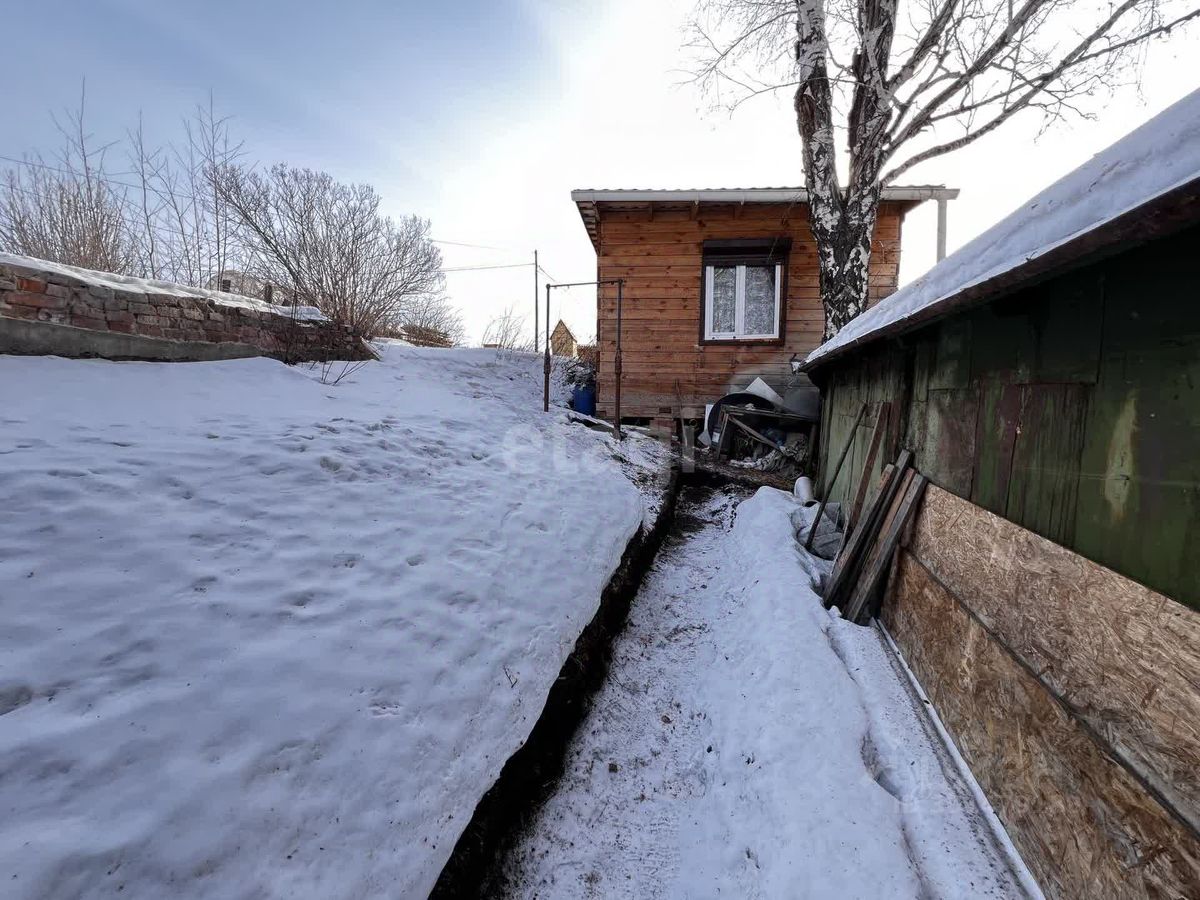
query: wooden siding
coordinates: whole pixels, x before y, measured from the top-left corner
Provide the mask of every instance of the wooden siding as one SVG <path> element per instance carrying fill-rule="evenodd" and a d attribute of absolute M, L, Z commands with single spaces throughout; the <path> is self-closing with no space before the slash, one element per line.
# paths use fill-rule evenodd
<path fill-rule="evenodd" d="M 886 461 L 903 445 L 914 451 L 918 466 L 935 484 L 1179 601 L 1200 609 L 1200 382 L 1200 311 L 1194 301 L 1200 278 L 1200 229 L 1193 228 L 934 324 L 898 340 L 879 341 L 816 372 L 823 389 L 822 466 L 837 455 L 861 403 L 894 400 L 901 416 Z M 859 474 L 874 414 L 859 428 L 850 462 L 832 489 L 834 499 L 846 499 Z"/>
<path fill-rule="evenodd" d="M 698 417 L 706 404 L 760 376 L 782 393 L 793 387 L 809 384 L 807 376 L 791 374 L 790 359 L 794 353 L 802 357 L 820 343 L 823 326 L 815 247 L 807 222 L 807 205 L 748 204 L 744 206 L 705 204 L 697 209 L 612 209 L 600 206 L 598 279 L 625 278 L 622 339 L 623 356 L 622 417 Z M 703 344 L 700 340 L 703 242 L 709 239 L 790 238 L 792 242 L 788 264 L 786 309 L 782 342 L 762 343 Z M 902 208 L 897 204 L 882 204 L 869 276 L 872 303 L 895 290 L 899 266 Z M 611 416 L 614 390 L 616 287 L 599 291 L 597 332 L 599 349 L 598 415 Z"/>
<path fill-rule="evenodd" d="M 1200 615 L 945 490 L 930 486 L 910 537 L 898 556 L 883 608 L 884 621 L 1048 898 L 1166 898 L 1200 896 L 1200 631 Z"/>

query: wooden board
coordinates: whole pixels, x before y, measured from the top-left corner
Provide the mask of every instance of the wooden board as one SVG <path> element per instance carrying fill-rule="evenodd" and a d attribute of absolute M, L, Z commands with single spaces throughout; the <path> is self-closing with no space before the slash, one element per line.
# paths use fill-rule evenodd
<path fill-rule="evenodd" d="M 1004 648 L 913 555 L 902 550 L 883 616 L 897 643 L 1023 857 L 1048 898 L 1175 898 L 1200 896 L 1200 846 L 1193 833 L 1165 810 L 1130 772 L 1113 760 L 1083 721 L 1067 712 L 1031 671 Z M 930 486 L 926 504 L 937 489 Z"/>
<path fill-rule="evenodd" d="M 917 510 L 928 479 L 911 469 L 907 473 L 879 530 L 879 535 L 866 558 L 862 571 L 844 612 L 844 618 L 863 625 L 869 615 L 874 614 L 878 596 L 885 573 L 889 569 L 901 535 Z"/>
<path fill-rule="evenodd" d="M 875 469 L 876 461 L 888 422 L 892 404 L 887 400 L 877 410 L 875 424 L 863 464 L 858 467 L 858 485 L 854 492 L 847 519 L 848 523 L 847 528 L 851 532 L 859 520 L 869 488 L 875 477 Z"/>
<path fill-rule="evenodd" d="M 913 533 L 911 551 L 945 587 L 964 600 L 987 626 L 1002 637 L 1031 669 L 1038 672 L 1121 756 L 1125 757 L 1200 832 L 1200 614 L 945 491 L 930 487 Z"/>

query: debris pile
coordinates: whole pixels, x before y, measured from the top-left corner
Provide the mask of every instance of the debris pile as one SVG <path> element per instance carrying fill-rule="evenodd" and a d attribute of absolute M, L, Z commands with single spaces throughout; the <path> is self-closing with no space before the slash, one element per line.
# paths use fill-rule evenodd
<path fill-rule="evenodd" d="M 727 394 L 709 408 L 705 422 L 706 430 L 700 437 L 700 443 L 711 448 L 716 463 L 725 459 L 734 467 L 794 477 L 806 473 L 811 466 L 816 424 L 819 418 L 816 401 L 789 404 L 760 378 L 756 378 L 745 390 Z"/>

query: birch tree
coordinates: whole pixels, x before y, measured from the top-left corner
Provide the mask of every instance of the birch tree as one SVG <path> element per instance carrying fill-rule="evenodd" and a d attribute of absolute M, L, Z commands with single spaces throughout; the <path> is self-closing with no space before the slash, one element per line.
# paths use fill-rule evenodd
<path fill-rule="evenodd" d="M 784 90 L 792 91 L 812 230 L 817 245 L 826 341 L 867 308 L 871 246 L 882 189 L 925 162 L 965 147 L 1023 113 L 1041 115 L 1045 126 L 1070 114 L 1087 115 L 1096 98 L 1137 80 L 1149 43 L 1200 17 L 1197 0 L 764 0 L 700 0 L 690 30 L 689 46 L 696 56 L 696 78 L 720 105 L 734 107 L 753 96 Z"/>

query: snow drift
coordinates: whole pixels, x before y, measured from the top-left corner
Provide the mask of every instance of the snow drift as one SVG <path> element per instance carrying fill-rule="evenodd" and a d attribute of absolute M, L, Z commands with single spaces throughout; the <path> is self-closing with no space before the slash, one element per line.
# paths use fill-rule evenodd
<path fill-rule="evenodd" d="M 485 351 L 429 351 L 395 345 L 336 387 L 322 384 L 312 372 L 261 359 L 183 365 L 0 357 L 5 399 L 0 418 L 0 782 L 0 873 L 6 897 L 420 897 L 428 893 L 479 798 L 532 728 L 551 684 L 643 515 L 644 499 L 622 473 L 612 438 L 540 412 L 540 360 Z"/>

